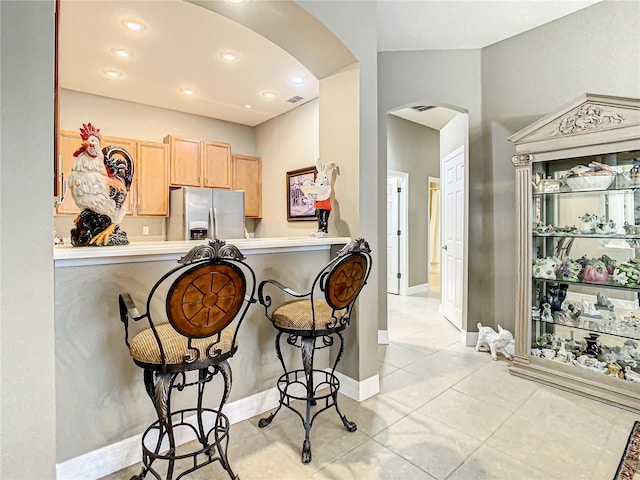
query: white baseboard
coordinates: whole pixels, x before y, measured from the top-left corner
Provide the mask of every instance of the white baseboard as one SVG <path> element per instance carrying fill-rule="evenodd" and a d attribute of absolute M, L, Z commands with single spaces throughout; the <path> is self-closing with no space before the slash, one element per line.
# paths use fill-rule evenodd
<path fill-rule="evenodd" d="M 385 345 L 389 344 L 390 343 L 388 330 L 378 330 L 378 344 Z"/>
<path fill-rule="evenodd" d="M 478 332 L 469 332 L 462 330 L 461 329 L 460 335 L 460 339 L 462 343 L 466 346 L 475 346 L 477 342 L 478 338 Z"/>
<path fill-rule="evenodd" d="M 361 402 L 379 393 L 380 389 L 379 377 L 378 373 L 360 382 L 337 371 L 334 373 L 340 382 L 340 393 L 356 401 Z"/>
<path fill-rule="evenodd" d="M 429 286 L 428 282 L 423 284 L 417 285 L 409 287 L 408 287 L 407 291 L 407 295 L 413 295 L 418 294 L 424 292 L 428 292 L 429 290 Z"/>
<path fill-rule="evenodd" d="M 60 463 L 56 464 L 56 480 L 83 480 L 96 479 L 115 472 L 141 461 L 141 443 L 142 433 L 125 439 Z M 237 423 L 275 408 L 279 402 L 279 392 L 276 387 L 230 403 L 224 406 L 223 411 L 228 418 L 231 424 Z M 182 434 L 178 431 L 176 437 L 178 446 L 188 442 L 195 438 L 193 434 Z M 195 416 L 193 421 L 195 425 Z"/>
<path fill-rule="evenodd" d="M 56 480 L 87 480 L 100 478 L 125 468 L 141 461 L 141 434 L 125 439 L 60 463 L 56 464 Z M 274 388 L 226 404 L 223 410 L 231 425 L 276 408 L 279 402 L 279 390 Z M 359 402 L 380 393 L 379 378 L 378 374 L 359 382 L 338 372 L 334 372 L 341 383 L 340 392 L 350 398 Z M 195 438 L 193 434 L 181 434 L 177 432 L 176 444 L 180 445 L 189 442 Z M 194 416 L 192 423 L 196 424 Z"/>

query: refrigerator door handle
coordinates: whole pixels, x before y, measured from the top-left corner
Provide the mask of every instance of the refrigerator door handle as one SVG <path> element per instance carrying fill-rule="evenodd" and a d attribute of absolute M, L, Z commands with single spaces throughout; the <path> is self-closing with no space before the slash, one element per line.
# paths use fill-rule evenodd
<path fill-rule="evenodd" d="M 216 240 L 218 239 L 217 225 L 216 218 L 216 210 L 214 207 L 210 207 L 212 208 L 209 208 L 209 218 L 211 222 L 211 232 L 213 235 L 213 239 Z"/>

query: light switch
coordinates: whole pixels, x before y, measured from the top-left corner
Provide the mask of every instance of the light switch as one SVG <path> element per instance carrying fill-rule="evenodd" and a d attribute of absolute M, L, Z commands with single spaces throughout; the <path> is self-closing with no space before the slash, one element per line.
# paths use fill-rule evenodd
<path fill-rule="evenodd" d="M 143 226 L 143 229 L 142 234 L 145 235 L 149 235 L 149 226 Z"/>

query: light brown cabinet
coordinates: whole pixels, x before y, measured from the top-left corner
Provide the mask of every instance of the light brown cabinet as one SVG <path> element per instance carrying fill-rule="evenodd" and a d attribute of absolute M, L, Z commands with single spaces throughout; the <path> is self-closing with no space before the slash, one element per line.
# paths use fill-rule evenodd
<path fill-rule="evenodd" d="M 127 211 L 129 215 L 149 216 L 168 216 L 168 198 L 169 194 L 168 175 L 168 146 L 164 144 L 147 142 L 117 137 L 104 136 L 101 141 L 102 146 L 119 146 L 127 150 L 132 156 L 134 160 L 134 178 L 127 199 Z M 56 165 L 57 175 L 62 171 L 64 182 L 68 180 L 75 158 L 73 154 L 81 146 L 82 140 L 79 133 L 72 131 L 60 131 L 58 138 L 58 160 Z M 56 214 L 78 214 L 79 211 L 68 188 L 64 200 L 56 209 Z"/>
<path fill-rule="evenodd" d="M 203 186 L 217 188 L 230 189 L 232 185 L 231 148 L 230 144 L 208 141 L 202 141 L 202 153 L 203 157 L 202 161 L 204 173 L 203 180 Z"/>
<path fill-rule="evenodd" d="M 164 139 L 164 143 L 168 144 L 170 149 L 170 186 L 197 186 L 230 189 L 232 184 L 231 159 L 231 146 L 225 143 L 199 140 L 175 135 L 167 135 Z"/>
<path fill-rule="evenodd" d="M 245 193 L 245 216 L 251 218 L 261 218 L 262 196 L 262 184 L 261 161 L 259 157 L 240 155 L 233 155 L 232 166 L 232 188 L 235 190 L 243 190 Z"/>
<path fill-rule="evenodd" d="M 70 131 L 61 131 L 58 136 L 57 141 L 57 151 L 58 157 L 56 163 L 56 176 L 59 180 L 59 185 L 67 184 L 75 158 L 73 154 L 81 145 L 82 140 L 79 133 Z M 56 207 L 56 214 L 78 214 L 79 210 L 76 205 L 68 188 L 67 187 L 65 194 L 64 200 Z"/>
<path fill-rule="evenodd" d="M 169 146 L 165 144 L 140 141 L 137 143 L 135 169 L 136 201 L 136 214 L 140 216 L 169 216 L 169 183 L 168 179 L 169 159 Z"/>

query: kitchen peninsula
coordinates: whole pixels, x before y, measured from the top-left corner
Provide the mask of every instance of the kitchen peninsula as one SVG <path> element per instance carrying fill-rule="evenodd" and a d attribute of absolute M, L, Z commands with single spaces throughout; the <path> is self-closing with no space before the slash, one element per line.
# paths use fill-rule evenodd
<path fill-rule="evenodd" d="M 58 465 L 58 478 L 97 478 L 140 460 L 139 434 L 153 419 L 154 413 L 142 382 L 140 369 L 133 364 L 124 341 L 124 328 L 119 319 L 117 294 L 128 291 L 140 307 L 144 306 L 149 291 L 158 278 L 176 265 L 176 261 L 200 241 L 135 242 L 126 246 L 104 247 L 82 247 L 58 246 L 54 248 L 55 282 L 56 387 L 60 397 L 56 403 L 57 439 L 61 461 Z M 279 397 L 275 386 L 282 369 L 274 350 L 274 332 L 261 307 L 257 304 L 251 307 L 240 330 L 238 352 L 232 360 L 233 382 L 230 398 L 225 410 L 232 423 L 257 415 L 276 406 Z M 300 291 L 307 291 L 319 271 L 342 246 L 351 240 L 347 237 L 312 238 L 306 237 L 282 237 L 227 240 L 240 249 L 255 272 L 258 282 L 269 277 Z M 316 358 L 319 368 L 329 367 L 329 351 Z M 282 350 L 288 361 L 298 361 L 298 352 Z M 219 402 L 219 391 L 213 389 L 208 395 L 208 402 Z M 130 324 L 130 338 L 145 325 Z M 151 307 L 162 311 L 162 303 Z"/>

